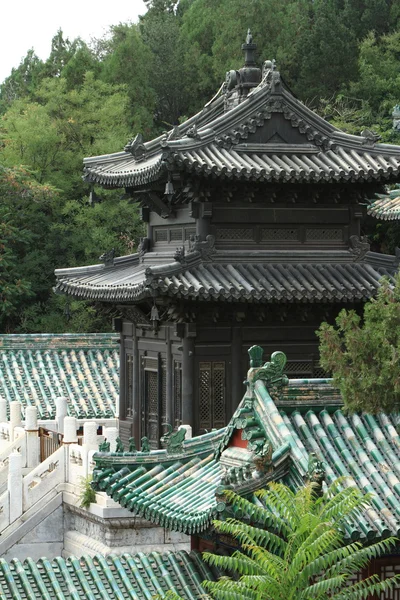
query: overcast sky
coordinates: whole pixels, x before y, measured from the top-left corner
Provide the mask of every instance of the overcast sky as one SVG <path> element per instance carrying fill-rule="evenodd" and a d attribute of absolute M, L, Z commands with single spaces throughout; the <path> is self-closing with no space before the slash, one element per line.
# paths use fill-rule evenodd
<path fill-rule="evenodd" d="M 29 49 L 33 47 L 37 55 L 42 59 L 46 59 L 50 52 L 52 38 L 60 27 L 63 31 L 66 37 L 73 39 L 79 36 L 88 42 L 91 36 L 100 37 L 105 33 L 109 26 L 128 21 L 136 22 L 139 15 L 145 13 L 145 5 L 143 0 L 52 0 L 6 0 L 1 6 L 0 37 L 0 84 L 9 75 L 13 67 L 17 67 Z"/>

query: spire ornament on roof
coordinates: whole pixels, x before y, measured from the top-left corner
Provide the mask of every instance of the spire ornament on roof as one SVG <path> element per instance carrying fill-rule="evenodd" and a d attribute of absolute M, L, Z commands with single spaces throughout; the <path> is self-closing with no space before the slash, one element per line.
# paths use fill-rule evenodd
<path fill-rule="evenodd" d="M 257 45 L 253 43 L 253 39 L 250 28 L 249 28 L 247 32 L 246 41 L 242 46 L 242 50 L 244 51 L 245 55 L 245 67 L 249 67 L 256 66 L 255 57 L 255 52 Z"/>

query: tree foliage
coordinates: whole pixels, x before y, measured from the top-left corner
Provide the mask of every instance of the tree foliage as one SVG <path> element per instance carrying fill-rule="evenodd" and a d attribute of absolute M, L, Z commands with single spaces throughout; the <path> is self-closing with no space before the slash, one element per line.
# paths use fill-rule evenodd
<path fill-rule="evenodd" d="M 256 493 L 263 506 L 258 507 L 232 492 L 226 492 L 227 498 L 234 508 L 252 515 L 252 520 L 262 524 L 262 529 L 235 519 L 213 522 L 218 532 L 234 537 L 241 547 L 230 556 L 225 556 L 209 553 L 203 555 L 208 563 L 233 573 L 235 577 L 223 577 L 217 582 L 207 581 L 203 584 L 215 600 L 302 600 L 317 599 L 356 600 L 391 589 L 400 576 L 380 582 L 378 576 L 374 575 L 356 583 L 351 583 L 351 575 L 359 572 L 373 559 L 389 551 L 397 541 L 392 537 L 365 547 L 360 542 L 346 543 L 344 536 L 346 522 L 357 519 L 359 512 L 368 506 L 369 498 L 362 495 L 354 488 L 345 487 L 341 489 L 339 480 L 321 497 L 317 497 L 313 484 L 308 484 L 295 493 L 283 484 L 273 482 L 268 489 Z"/>
<path fill-rule="evenodd" d="M 375 298 L 364 304 L 363 318 L 353 310 L 342 310 L 336 320 L 336 326 L 323 323 L 317 333 L 320 340 L 320 359 L 322 367 L 333 374 L 333 383 L 339 387 L 346 407 L 351 411 L 365 411 L 375 413 L 382 411 L 386 412 L 399 411 L 400 404 L 400 277 L 397 277 L 394 287 L 389 281 L 384 281 Z"/>

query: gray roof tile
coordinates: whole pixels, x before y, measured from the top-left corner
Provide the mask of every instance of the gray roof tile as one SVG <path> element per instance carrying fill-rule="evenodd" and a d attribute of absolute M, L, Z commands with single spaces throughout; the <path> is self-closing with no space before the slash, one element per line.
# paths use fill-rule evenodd
<path fill-rule="evenodd" d="M 146 268 L 133 262 L 131 267 L 116 262 L 113 267 L 98 266 L 97 270 L 87 272 L 83 269 L 60 270 L 56 272 L 57 279 L 56 292 L 70 294 L 80 298 L 116 302 L 138 301 L 152 295 L 153 289 L 165 295 L 198 300 L 225 300 L 266 302 L 281 301 L 346 301 L 365 300 L 376 293 L 382 275 L 392 275 L 396 267 L 393 257 L 380 263 L 376 256 L 370 261 L 371 252 L 362 262 L 356 262 L 349 252 L 343 252 L 342 262 L 324 262 L 321 257 L 319 261 L 305 262 L 306 255 L 302 255 L 304 262 L 292 252 L 293 262 L 279 262 L 278 252 L 273 262 L 254 262 L 225 262 L 223 255 L 217 257 L 213 262 L 193 261 L 192 266 L 174 262 Z"/>

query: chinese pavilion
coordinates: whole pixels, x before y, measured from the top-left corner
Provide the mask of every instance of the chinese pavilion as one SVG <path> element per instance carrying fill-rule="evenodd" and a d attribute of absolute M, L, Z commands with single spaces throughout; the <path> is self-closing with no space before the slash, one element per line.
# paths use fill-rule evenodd
<path fill-rule="evenodd" d="M 84 161 L 84 179 L 92 185 L 125 189 L 140 205 L 147 232 L 136 254 L 115 258 L 113 250 L 102 255 L 103 264 L 57 271 L 56 292 L 114 307 L 122 317 L 114 321 L 121 336 L 120 432 L 122 438 L 147 436 L 155 449 L 166 425 L 191 424 L 197 433 L 224 426 L 238 405 L 243 394 L 242 379 L 248 345 L 261 344 L 267 353 L 278 347 L 288 355 L 287 373 L 299 377 L 317 377 L 322 374 L 318 364 L 318 346 L 315 331 L 323 320 L 332 319 L 344 305 L 356 307 L 376 293 L 382 275 L 392 275 L 398 267 L 398 258 L 372 252 L 361 232 L 361 220 L 366 210 L 367 199 L 383 191 L 384 184 L 396 181 L 400 171 L 400 147 L 377 143 L 377 136 L 366 130 L 359 136 L 343 133 L 305 106 L 290 92 L 272 61 L 266 61 L 260 70 L 255 61 L 255 46 L 249 33 L 243 48 L 246 60 L 243 69 L 229 71 L 219 93 L 196 115 L 160 137 L 145 143 L 139 134 L 120 153 L 88 158 Z"/>

